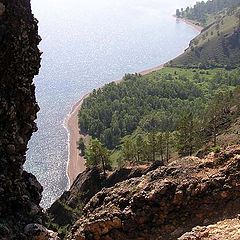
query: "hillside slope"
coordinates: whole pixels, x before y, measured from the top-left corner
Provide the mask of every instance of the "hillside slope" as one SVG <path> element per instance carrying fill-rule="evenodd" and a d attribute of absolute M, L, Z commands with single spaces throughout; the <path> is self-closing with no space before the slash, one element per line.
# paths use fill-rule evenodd
<path fill-rule="evenodd" d="M 202 30 L 202 32 L 196 38 L 191 41 L 189 46 L 182 55 L 169 62 L 168 65 L 175 66 L 187 66 L 194 67 L 198 66 L 215 67 L 223 67 L 225 66 L 232 67 L 236 66 L 240 64 L 240 7 L 235 9 L 229 10 L 224 14 L 220 13 L 216 18 L 218 19 Z"/>

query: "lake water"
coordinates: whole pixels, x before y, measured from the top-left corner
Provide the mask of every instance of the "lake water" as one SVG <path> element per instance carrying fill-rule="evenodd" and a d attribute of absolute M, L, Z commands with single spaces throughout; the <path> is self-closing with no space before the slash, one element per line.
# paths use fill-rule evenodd
<path fill-rule="evenodd" d="M 182 22 L 178 22 L 172 16 L 177 8 L 185 7 L 196 2 L 194 0 L 63 0 L 32 0 L 33 13 L 39 21 L 39 30 L 42 40 L 40 48 L 43 53 L 40 74 L 35 79 L 37 99 L 41 108 L 37 122 L 39 129 L 33 136 L 29 144 L 30 149 L 27 154 L 27 161 L 24 167 L 36 176 L 44 188 L 42 206 L 47 207 L 68 188 L 68 182 L 66 174 L 66 167 L 68 158 L 67 139 L 67 132 L 63 125 L 64 119 L 71 109 L 74 103 L 78 101 L 83 95 L 94 89 L 114 80 L 119 79 L 126 73 L 133 73 L 162 64 L 178 55 L 187 47 L 190 40 L 199 33 L 196 30 Z"/>

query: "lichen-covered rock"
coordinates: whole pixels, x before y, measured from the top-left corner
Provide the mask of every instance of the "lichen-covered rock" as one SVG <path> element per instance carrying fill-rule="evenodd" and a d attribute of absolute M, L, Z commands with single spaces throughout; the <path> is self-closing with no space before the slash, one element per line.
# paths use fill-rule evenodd
<path fill-rule="evenodd" d="M 35 222 L 40 222 L 41 209 L 39 205 L 41 198 L 42 188 L 34 176 L 23 171 L 23 165 L 26 159 L 27 144 L 33 132 L 37 130 L 34 120 L 39 109 L 35 97 L 35 87 L 33 83 L 34 75 L 38 74 L 40 63 L 40 54 L 38 46 L 40 39 L 38 35 L 37 21 L 33 16 L 31 11 L 30 0 L 0 0 L 0 233 L 1 239 L 26 239 L 23 229 L 28 223 Z"/>
<path fill-rule="evenodd" d="M 92 198 L 83 210 L 83 215 L 75 224 L 72 228 L 68 238 L 72 240 L 120 240 L 124 239 L 133 240 L 175 240 L 184 233 L 191 230 L 194 226 L 211 223 L 226 217 L 231 217 L 236 215 L 240 210 L 240 146 L 235 146 L 215 155 L 211 154 L 204 159 L 192 158 L 186 158 L 172 163 L 168 166 L 163 166 L 140 177 L 134 178 L 117 184 L 111 188 L 104 188 Z"/>

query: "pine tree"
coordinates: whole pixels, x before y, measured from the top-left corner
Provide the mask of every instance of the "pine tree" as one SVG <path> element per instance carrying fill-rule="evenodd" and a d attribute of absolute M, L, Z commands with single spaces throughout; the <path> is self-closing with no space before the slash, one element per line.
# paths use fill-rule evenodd
<path fill-rule="evenodd" d="M 176 17 L 178 17 L 178 19 L 181 15 L 181 13 L 179 9 L 176 9 Z"/>
<path fill-rule="evenodd" d="M 156 161 L 157 145 L 156 134 L 154 133 L 149 133 L 148 136 L 148 141 L 149 147 L 151 154 L 150 158 L 152 162 L 155 162 Z"/>
<path fill-rule="evenodd" d="M 108 149 L 103 146 L 101 142 L 97 139 L 92 139 L 86 152 L 86 163 L 88 167 L 92 167 L 96 166 L 101 168 L 103 171 L 104 175 L 106 175 L 106 171 L 110 166 L 110 160 L 109 158 L 110 154 Z"/>
<path fill-rule="evenodd" d="M 211 132 L 211 134 L 213 141 L 213 146 L 216 147 L 217 145 L 217 136 L 220 128 L 224 119 L 228 114 L 230 110 L 231 95 L 228 93 L 224 93 L 220 92 L 211 100 L 206 109 L 205 115 L 206 129 Z"/>
<path fill-rule="evenodd" d="M 182 112 L 177 125 L 177 145 L 178 151 L 181 156 L 186 156 L 190 155 L 191 156 L 198 145 L 199 137 L 199 125 L 194 115 L 191 111 L 192 110 L 188 110 Z"/>

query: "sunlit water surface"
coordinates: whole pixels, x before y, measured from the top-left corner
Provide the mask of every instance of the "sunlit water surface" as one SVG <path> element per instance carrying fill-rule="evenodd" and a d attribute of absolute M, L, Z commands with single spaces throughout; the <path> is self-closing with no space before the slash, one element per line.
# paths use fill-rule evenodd
<path fill-rule="evenodd" d="M 67 139 L 67 132 L 63 125 L 64 119 L 70 111 L 73 104 L 89 91 L 113 80 L 119 79 L 126 73 L 133 73 L 162 64 L 179 54 L 187 47 L 188 43 L 199 32 L 184 23 L 176 21 L 172 16 L 177 8 L 185 7 L 196 2 L 192 0 L 32 0 L 33 13 L 39 21 L 39 31 L 42 38 L 40 48 L 43 53 L 40 74 L 35 79 L 37 99 L 41 108 L 37 122 L 39 130 L 33 136 L 29 144 L 30 149 L 27 154 L 27 162 L 24 167 L 36 176 L 44 188 L 42 205 L 47 208 L 62 192 L 68 188 L 68 180 L 66 174 L 66 167 L 68 158 Z"/>

